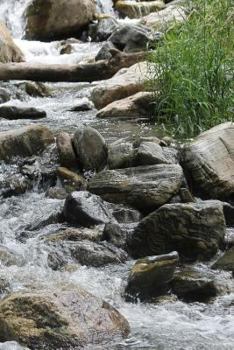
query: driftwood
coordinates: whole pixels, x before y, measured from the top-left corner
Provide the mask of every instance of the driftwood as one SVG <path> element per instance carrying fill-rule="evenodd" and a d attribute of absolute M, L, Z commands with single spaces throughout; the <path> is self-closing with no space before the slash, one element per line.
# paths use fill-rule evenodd
<path fill-rule="evenodd" d="M 0 80 L 4 81 L 9 80 L 27 80 L 47 82 L 89 82 L 107 79 L 111 78 L 118 70 L 125 67 L 129 67 L 134 64 L 143 60 L 145 60 L 146 54 L 145 52 L 140 52 L 127 54 L 114 49 L 111 52 L 112 56 L 110 60 L 103 60 L 92 63 L 90 63 L 67 65 L 53 64 L 49 65 L 29 63 L 14 63 L 0 64 Z"/>

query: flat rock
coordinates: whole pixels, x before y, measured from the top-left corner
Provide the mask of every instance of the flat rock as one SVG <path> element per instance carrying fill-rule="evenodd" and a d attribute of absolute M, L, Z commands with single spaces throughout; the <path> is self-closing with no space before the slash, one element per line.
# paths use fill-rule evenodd
<path fill-rule="evenodd" d="M 128 240 L 128 249 L 132 256 L 137 258 L 151 255 L 166 254 L 174 250 L 178 251 L 180 258 L 184 260 L 195 261 L 196 259 L 207 260 L 214 256 L 217 253 L 218 249 L 223 247 L 224 243 L 225 229 L 226 230 L 222 204 L 215 201 L 205 201 L 197 203 L 189 203 L 183 204 L 179 203 L 173 204 L 167 204 L 163 206 L 149 215 L 142 219 L 132 235 Z"/>
<path fill-rule="evenodd" d="M 88 187 L 91 192 L 99 195 L 105 200 L 116 203 L 124 203 L 143 211 L 151 211 L 166 203 L 172 196 L 178 192 L 182 183 L 183 173 L 182 169 L 179 165 L 175 165 L 159 164 L 161 165 L 143 166 L 123 169 L 102 171 L 94 176 L 89 183 Z"/>
<path fill-rule="evenodd" d="M 228 199 L 234 195 L 234 123 L 228 122 L 219 125 L 203 133 L 196 138 L 194 142 L 187 146 L 184 152 L 184 165 L 192 179 L 194 187 L 197 191 L 204 193 L 207 197 L 223 199 Z"/>
<path fill-rule="evenodd" d="M 47 113 L 43 110 L 31 107 L 23 106 L 16 106 L 7 104 L 5 105 L 0 105 L 0 118 L 4 118 L 9 120 L 26 119 L 38 119 L 45 118 Z"/>
<path fill-rule="evenodd" d="M 43 349 L 56 350 L 60 348 L 66 350 L 73 348 L 81 349 L 88 345 L 93 346 L 119 341 L 129 333 L 129 325 L 125 318 L 115 309 L 107 303 L 80 288 L 48 292 L 44 291 L 31 293 L 27 292 L 16 293 L 4 299 L 0 303 L 0 341 L 11 341 L 16 340 L 32 349 L 39 350 Z"/>

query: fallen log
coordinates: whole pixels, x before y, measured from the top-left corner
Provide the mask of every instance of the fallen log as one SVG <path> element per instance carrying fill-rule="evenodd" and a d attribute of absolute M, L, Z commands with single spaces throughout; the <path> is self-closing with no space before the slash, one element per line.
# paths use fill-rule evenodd
<path fill-rule="evenodd" d="M 9 80 L 26 80 L 48 82 L 90 82 L 108 79 L 112 77 L 117 72 L 122 68 L 130 66 L 145 59 L 146 55 L 146 52 L 141 52 L 126 54 L 114 49 L 111 51 L 112 57 L 108 60 L 103 60 L 91 63 L 76 64 L 68 65 L 54 64 L 48 65 L 22 62 L 24 63 L 14 63 L 0 64 L 0 80 L 4 81 Z"/>

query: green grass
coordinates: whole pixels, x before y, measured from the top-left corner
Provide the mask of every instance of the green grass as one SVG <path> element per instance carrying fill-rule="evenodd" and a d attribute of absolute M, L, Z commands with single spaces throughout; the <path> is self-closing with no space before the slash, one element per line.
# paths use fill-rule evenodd
<path fill-rule="evenodd" d="M 201 132 L 225 121 L 232 120 L 234 111 L 233 107 L 234 97 L 234 24 L 234 0 L 197 0 L 193 2 L 194 6 L 188 20 L 182 24 L 175 26 L 167 32 L 163 41 L 150 55 L 150 61 L 156 64 L 153 69 L 155 79 L 151 79 L 151 87 L 155 93 L 155 119 L 157 126 L 161 126 L 169 133 L 178 138 L 194 137 Z"/>

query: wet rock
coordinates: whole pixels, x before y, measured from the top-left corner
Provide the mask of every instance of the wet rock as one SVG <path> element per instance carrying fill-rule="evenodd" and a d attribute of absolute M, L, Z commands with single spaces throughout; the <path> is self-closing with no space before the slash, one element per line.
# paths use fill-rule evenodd
<path fill-rule="evenodd" d="M 106 266 L 104 265 L 122 263 L 126 261 L 128 256 L 126 252 L 121 249 L 117 248 L 109 243 L 105 242 L 101 243 L 97 243 L 83 240 L 70 245 L 71 254 L 73 258 L 74 258 L 82 265 L 97 267 Z"/>
<path fill-rule="evenodd" d="M 91 228 L 74 228 L 74 227 L 61 230 L 55 233 L 50 234 L 45 237 L 46 242 L 50 243 L 54 243 L 66 241 L 67 242 L 72 241 L 76 242 L 77 241 L 89 240 L 90 241 L 100 241 L 102 237 L 103 232 L 102 234 L 103 229 L 100 228 L 102 227 L 96 226 L 96 227 L 89 229 Z"/>
<path fill-rule="evenodd" d="M 49 0 L 46 2 L 39 0 L 33 0 L 28 6 L 26 13 L 26 24 L 25 35 L 27 39 L 46 41 L 63 38 L 70 37 L 80 31 L 83 27 L 87 25 L 94 19 L 96 10 L 95 1 L 91 0 L 70 0 L 69 2 L 62 0 Z"/>
<path fill-rule="evenodd" d="M 38 119 L 45 118 L 47 113 L 43 110 L 31 107 L 10 105 L 6 104 L 8 105 L 1 105 L 0 108 L 0 118 L 4 118 L 9 120 L 26 119 Z"/>
<path fill-rule="evenodd" d="M 148 70 L 149 64 L 146 62 L 141 62 L 134 65 L 129 68 L 123 68 L 111 78 L 102 82 L 96 87 L 92 90 L 91 98 L 97 108 L 100 109 L 106 106 L 114 101 L 119 100 L 134 94 L 140 91 L 145 90 L 145 83 L 147 79 L 148 74 Z"/>
<path fill-rule="evenodd" d="M 97 115 L 98 118 L 111 118 L 130 119 L 134 118 L 135 119 L 145 117 L 150 117 L 152 114 L 154 109 L 153 100 L 153 94 L 150 92 L 138 92 L 138 93 L 120 100 L 112 102 L 98 112 Z"/>
<path fill-rule="evenodd" d="M 133 145 L 131 142 L 126 142 L 125 140 L 121 139 L 120 139 L 109 145 L 108 150 L 108 165 L 110 169 L 114 169 L 127 168 L 132 166 L 134 161 L 134 157 L 135 157 Z"/>
<path fill-rule="evenodd" d="M 216 254 L 219 248 L 222 248 L 224 244 L 225 224 L 222 205 L 215 201 L 203 201 L 205 202 L 180 204 L 166 204 L 143 219 L 135 230 L 133 235 L 128 240 L 128 248 L 133 257 L 142 257 L 150 255 L 165 254 L 175 249 L 183 260 L 195 261 L 196 259 L 207 260 Z"/>
<path fill-rule="evenodd" d="M 76 167 L 78 164 L 76 156 L 73 148 L 72 141 L 72 136 L 65 132 L 60 132 L 62 133 L 59 133 L 56 139 L 56 143 L 59 155 L 60 164 L 63 166 L 70 168 Z"/>
<path fill-rule="evenodd" d="M 111 213 L 106 203 L 98 196 L 92 194 L 86 191 L 82 191 L 78 192 L 74 192 L 69 195 L 66 200 L 64 206 L 63 213 L 65 218 L 68 222 L 86 227 L 93 226 L 99 224 L 107 223 L 113 220 Z"/>
<path fill-rule="evenodd" d="M 87 126 L 83 126 L 78 129 L 75 133 L 73 137 L 73 144 L 76 154 L 81 165 L 84 170 L 95 170 L 99 171 L 103 169 L 107 162 L 107 147 L 104 139 L 98 131 L 91 127 Z"/>
<path fill-rule="evenodd" d="M 223 203 L 223 207 L 225 219 L 226 221 L 226 225 L 230 227 L 234 227 L 234 205 L 232 205 L 228 203 Z"/>
<path fill-rule="evenodd" d="M 136 225 L 137 224 L 122 224 L 122 225 L 115 223 L 106 223 L 103 232 L 102 240 L 105 241 L 109 242 L 115 246 L 124 249 L 126 248 L 126 239 L 129 234 L 133 231 Z"/>
<path fill-rule="evenodd" d="M 49 144 L 53 143 L 54 139 L 52 132 L 48 128 L 44 126 L 38 125 L 32 125 L 16 129 L 5 132 L 0 132 L 0 160 L 10 161 L 14 157 L 20 156 L 23 157 L 31 156 L 37 154 L 45 149 Z"/>
<path fill-rule="evenodd" d="M 133 168 L 103 171 L 94 176 L 89 183 L 88 187 L 91 192 L 101 196 L 105 200 L 116 203 L 127 204 L 142 211 L 151 211 L 166 203 L 175 194 L 179 191 L 182 181 L 183 173 L 182 168 L 178 165 L 161 165 L 145 166 L 141 166 Z"/>
<path fill-rule="evenodd" d="M 228 123 L 221 124 L 203 133 L 196 138 L 194 142 L 187 146 L 184 153 L 184 165 L 192 179 L 193 184 L 195 189 L 209 197 L 223 199 L 230 199 L 234 194 L 234 157 L 233 159 L 234 151 L 234 124 L 227 122 Z"/>
<path fill-rule="evenodd" d="M 176 273 L 171 284 L 172 292 L 176 294 L 180 299 L 191 302 L 202 302 L 207 301 L 211 298 L 217 296 L 218 290 L 214 280 L 211 276 L 207 275 L 207 272 L 200 272 L 195 270 L 191 268 L 186 268 L 180 272 Z"/>
<path fill-rule="evenodd" d="M 187 13 L 185 7 L 176 4 L 174 5 L 170 5 L 164 9 L 158 12 L 154 12 L 142 18 L 141 23 L 142 21 L 142 24 L 151 29 L 158 32 L 165 32 L 172 26 L 177 23 L 181 23 L 185 21 L 187 18 Z"/>
<path fill-rule="evenodd" d="M 132 1 L 122 0 L 118 0 L 115 5 L 115 8 L 119 11 L 121 15 L 131 18 L 140 18 L 147 15 L 152 12 L 156 12 L 161 10 L 166 7 L 164 2 L 159 0 L 149 1 L 138 1 L 130 0 Z"/>
<path fill-rule="evenodd" d="M 74 106 L 69 110 L 75 112 L 87 111 L 92 110 L 94 107 L 93 103 L 87 98 L 85 97 L 81 99 L 76 102 Z"/>
<path fill-rule="evenodd" d="M 177 252 L 175 252 L 165 255 L 153 256 L 147 257 L 143 259 L 138 260 L 133 267 L 130 273 L 125 291 L 125 299 L 128 301 L 136 301 L 139 299 L 142 301 L 167 293 L 170 287 L 169 283 L 172 281 L 177 264 L 178 266 L 179 257 Z"/>
<path fill-rule="evenodd" d="M 49 97 L 53 94 L 52 93 L 50 89 L 46 84 L 39 82 L 29 82 L 31 81 L 27 82 L 21 83 L 21 86 L 24 87 L 25 91 L 29 96 L 36 97 Z"/>
<path fill-rule="evenodd" d="M 115 46 L 115 47 L 121 51 L 127 52 L 131 52 L 144 50 L 146 49 L 149 42 L 154 40 L 154 36 L 152 34 L 151 30 L 142 25 L 131 24 L 127 24 L 121 26 L 115 30 L 108 40 L 112 42 Z"/>
<path fill-rule="evenodd" d="M 69 188 L 73 188 L 73 190 L 83 190 L 87 187 L 85 179 L 82 176 L 77 173 L 70 170 L 64 167 L 59 167 L 57 170 L 59 176 L 65 184 L 66 189 L 69 185 Z"/>
<path fill-rule="evenodd" d="M 24 60 L 24 56 L 22 52 L 19 47 L 15 44 L 11 35 L 6 26 L 1 22 L 0 23 L 0 63 L 19 62 L 25 61 Z"/>
<path fill-rule="evenodd" d="M 0 104 L 4 103 L 10 100 L 11 97 L 9 93 L 6 89 L 2 88 L 0 88 Z"/>
<path fill-rule="evenodd" d="M 104 60 L 109 60 L 112 56 L 111 50 L 114 49 L 116 49 L 114 45 L 110 42 L 108 41 L 106 42 L 105 42 L 97 54 L 95 58 L 95 61 Z"/>
<path fill-rule="evenodd" d="M 0 306 L 0 341 L 16 340 L 35 350 L 39 350 L 46 348 L 51 350 L 77 348 L 82 348 L 87 345 L 94 346 L 119 341 L 129 333 L 129 326 L 127 321 L 120 313 L 107 303 L 83 290 L 77 288 L 72 290 L 48 291 L 44 291 L 32 293 L 15 293 L 1 301 Z"/>
<path fill-rule="evenodd" d="M 140 221 L 141 217 L 141 213 L 138 211 L 134 209 L 125 207 L 119 207 L 115 209 L 114 208 L 112 215 L 113 213 L 114 218 L 120 223 L 126 224 L 130 223 L 134 223 Z"/>
<path fill-rule="evenodd" d="M 212 269 L 219 270 L 231 271 L 234 272 L 234 247 L 233 247 L 227 251 L 212 265 Z"/>
<path fill-rule="evenodd" d="M 46 196 L 52 199 L 59 199 L 61 200 L 66 199 L 67 195 L 67 193 L 65 189 L 60 187 L 50 187 L 46 192 Z"/>
<path fill-rule="evenodd" d="M 95 33 L 94 40 L 99 42 L 107 40 L 112 34 L 119 26 L 118 22 L 115 18 L 111 17 L 106 17 L 108 18 L 100 18 L 97 25 L 95 29 Z"/>

